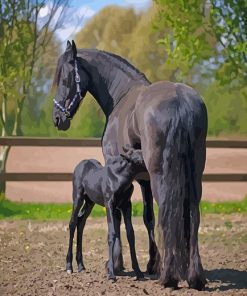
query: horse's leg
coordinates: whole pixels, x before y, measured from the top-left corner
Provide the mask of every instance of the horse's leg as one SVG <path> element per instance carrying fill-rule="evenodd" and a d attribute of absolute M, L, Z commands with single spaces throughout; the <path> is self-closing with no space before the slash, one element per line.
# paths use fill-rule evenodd
<path fill-rule="evenodd" d="M 116 277 L 114 271 L 114 247 L 116 239 L 116 232 L 115 223 L 116 223 L 114 215 L 115 215 L 115 206 L 114 208 L 112 197 L 111 199 L 110 197 L 106 203 L 107 222 L 108 226 L 108 245 L 109 251 L 108 270 L 108 279 L 111 280 L 115 281 L 116 279 Z"/>
<path fill-rule="evenodd" d="M 153 207 L 153 198 L 150 183 L 150 181 L 146 181 L 142 180 L 137 182 L 141 185 L 141 187 L 143 198 L 144 209 L 143 214 L 143 220 L 148 232 L 149 242 L 149 261 L 147 265 L 147 273 L 150 274 L 154 274 L 157 272 L 156 268 L 155 259 L 157 255 L 157 251 L 158 251 L 155 240 L 154 230 L 155 226 L 155 219 Z"/>
<path fill-rule="evenodd" d="M 83 263 L 82 248 L 82 240 L 83 232 L 85 225 L 86 221 L 92 210 L 95 204 L 95 203 L 92 202 L 86 199 L 86 201 L 83 207 L 78 215 L 77 230 L 77 240 L 76 255 L 76 259 L 78 267 L 78 272 L 85 270 L 85 267 Z"/>
<path fill-rule="evenodd" d="M 73 241 L 75 229 L 77 225 L 78 218 L 78 214 L 83 203 L 83 200 L 80 195 L 78 196 L 76 196 L 73 200 L 73 208 L 71 217 L 69 225 L 70 234 L 69 241 L 69 246 L 67 255 L 66 260 L 66 270 L 69 274 L 73 272 L 72 262 L 73 260 Z"/>
<path fill-rule="evenodd" d="M 192 176 L 190 184 L 191 185 L 190 208 L 190 226 L 189 257 L 189 263 L 188 276 L 187 280 L 190 288 L 193 288 L 198 290 L 202 290 L 206 283 L 206 279 L 203 270 L 199 253 L 198 242 L 198 232 L 200 221 L 199 203 L 200 203 L 202 192 L 202 175 L 205 163 L 206 153 L 206 146 L 205 139 L 203 139 L 197 143 L 196 148 L 193 153 L 191 167 L 192 165 Z"/>
<path fill-rule="evenodd" d="M 134 231 L 131 219 L 132 211 L 132 205 L 130 200 L 125 201 L 127 202 L 123 202 L 123 203 L 121 206 L 121 210 L 123 214 L 124 218 L 125 226 L 127 235 L 128 243 L 129 243 L 131 259 L 132 263 L 132 267 L 134 271 L 137 278 L 143 278 L 144 276 L 139 267 L 139 266 L 136 255 L 135 244 L 135 238 Z"/>

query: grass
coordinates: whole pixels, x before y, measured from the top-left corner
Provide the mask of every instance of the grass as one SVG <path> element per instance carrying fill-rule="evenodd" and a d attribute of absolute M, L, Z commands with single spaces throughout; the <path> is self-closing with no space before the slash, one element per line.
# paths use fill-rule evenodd
<path fill-rule="evenodd" d="M 14 202 L 6 199 L 0 199 L 0 219 L 22 219 L 45 220 L 68 220 L 71 214 L 71 204 L 56 204 L 48 203 L 50 204 L 30 203 Z M 203 214 L 213 213 L 216 214 L 247 213 L 247 195 L 244 200 L 235 202 L 225 202 L 213 203 L 205 201 L 202 201 L 200 207 L 202 215 Z M 133 216 L 142 216 L 143 212 L 143 204 L 140 200 L 140 202 L 133 202 L 132 208 L 132 212 Z M 101 217 L 105 216 L 105 208 L 96 205 L 93 210 L 91 214 L 92 217 Z M 156 203 L 154 209 L 157 216 L 158 211 Z"/>

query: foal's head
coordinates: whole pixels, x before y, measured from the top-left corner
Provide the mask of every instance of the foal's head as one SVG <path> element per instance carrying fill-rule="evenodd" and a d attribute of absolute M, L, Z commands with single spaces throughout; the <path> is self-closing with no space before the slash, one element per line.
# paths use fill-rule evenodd
<path fill-rule="evenodd" d="M 124 149 L 124 153 L 114 157 L 112 157 L 108 163 L 108 164 L 111 168 L 111 170 L 117 174 L 127 175 L 131 176 L 136 174 L 140 171 L 142 171 L 145 166 L 144 160 L 143 159 L 141 150 L 128 149 Z"/>
<path fill-rule="evenodd" d="M 87 91 L 89 82 L 89 77 L 87 73 L 80 67 L 78 58 L 77 57 L 77 50 L 74 41 L 72 41 L 72 45 L 68 40 L 66 50 L 60 57 L 58 61 L 56 72 L 54 79 L 53 86 L 57 87 L 56 95 L 54 100 L 53 111 L 53 118 L 54 124 L 58 129 L 63 130 L 67 130 L 70 126 L 70 119 L 72 119 L 85 95 Z"/>

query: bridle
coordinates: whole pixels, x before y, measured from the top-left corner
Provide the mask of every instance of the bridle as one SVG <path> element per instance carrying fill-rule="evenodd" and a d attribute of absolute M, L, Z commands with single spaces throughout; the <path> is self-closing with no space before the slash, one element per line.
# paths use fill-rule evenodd
<path fill-rule="evenodd" d="M 63 107 L 60 103 L 56 101 L 56 99 L 53 100 L 57 108 L 63 113 L 64 113 L 67 118 L 71 118 L 71 114 L 70 113 L 72 108 L 74 104 L 77 100 L 78 98 L 79 102 L 83 99 L 83 98 L 81 94 L 80 81 L 81 81 L 80 78 L 78 71 L 77 60 L 75 60 L 75 67 L 74 65 L 75 73 L 76 91 L 76 92 L 68 107 L 67 108 Z M 66 103 L 66 100 L 65 101 Z"/>

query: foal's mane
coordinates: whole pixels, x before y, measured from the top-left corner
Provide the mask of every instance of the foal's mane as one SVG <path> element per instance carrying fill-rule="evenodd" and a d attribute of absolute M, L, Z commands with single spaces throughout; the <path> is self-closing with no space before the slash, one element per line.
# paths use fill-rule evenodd
<path fill-rule="evenodd" d="M 78 49 L 78 53 L 83 57 L 83 53 L 92 54 L 96 54 L 97 57 L 98 55 L 116 67 L 120 69 L 130 77 L 134 79 L 135 80 L 140 80 L 148 84 L 150 83 L 146 77 L 145 74 L 140 71 L 131 64 L 125 59 L 118 55 L 105 51 L 94 49 Z M 54 77 L 53 83 L 53 87 L 57 87 L 59 82 L 60 76 L 61 68 L 64 62 L 63 54 L 59 57 Z"/>

